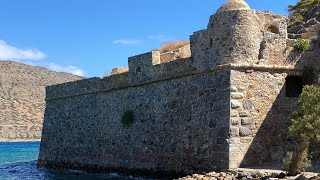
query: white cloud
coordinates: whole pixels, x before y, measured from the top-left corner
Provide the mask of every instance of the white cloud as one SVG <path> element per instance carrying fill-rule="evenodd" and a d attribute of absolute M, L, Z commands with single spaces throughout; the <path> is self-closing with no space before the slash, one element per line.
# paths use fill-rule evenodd
<path fill-rule="evenodd" d="M 74 74 L 80 76 L 85 76 L 85 71 L 78 67 L 70 65 L 66 66 L 64 66 L 54 63 L 53 64 L 52 62 L 47 65 L 47 68 L 54 71 L 63 72 Z"/>
<path fill-rule="evenodd" d="M 15 61 L 34 66 L 40 66 L 45 67 L 51 70 L 61 72 L 65 72 L 73 74 L 80 76 L 85 76 L 85 71 L 80 68 L 77 67 L 72 65 L 64 66 L 51 62 L 46 62 L 47 55 L 41 51 L 36 49 L 21 49 L 13 46 L 9 44 L 5 41 L 4 40 L 0 40 L 0 60 L 10 60 Z"/>
<path fill-rule="evenodd" d="M 3 60 L 17 60 L 15 61 L 22 60 L 39 60 L 44 59 L 48 56 L 46 54 L 36 49 L 20 49 L 9 44 L 5 41 L 4 40 L 0 40 L 0 59 Z"/>
<path fill-rule="evenodd" d="M 170 40 L 167 36 L 163 35 L 159 34 L 161 35 L 150 35 L 146 37 L 151 40 L 156 40 L 161 42 L 165 42 Z"/>
<path fill-rule="evenodd" d="M 142 41 L 135 39 L 117 39 L 119 40 L 115 40 L 114 39 L 113 44 L 124 45 L 135 45 L 140 43 Z"/>

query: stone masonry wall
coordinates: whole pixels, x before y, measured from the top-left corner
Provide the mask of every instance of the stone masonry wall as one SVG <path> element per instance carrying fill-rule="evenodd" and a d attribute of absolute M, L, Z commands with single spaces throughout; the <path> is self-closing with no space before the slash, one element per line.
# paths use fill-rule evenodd
<path fill-rule="evenodd" d="M 226 141 L 229 131 L 230 71 L 202 72 L 178 77 L 171 76 L 168 80 L 159 80 L 148 83 L 127 83 L 131 80 L 126 73 L 121 74 L 122 80 L 119 75 L 107 77 L 104 79 L 96 78 L 48 87 L 47 92 L 47 102 L 39 161 L 41 167 L 82 169 L 90 171 L 109 170 L 116 170 L 122 172 L 156 172 L 164 176 L 167 173 L 183 173 L 228 168 L 228 145 Z M 121 124 L 121 117 L 127 110 L 133 110 L 136 121 L 128 129 Z M 127 81 L 126 85 L 122 86 L 121 82 Z"/>
<path fill-rule="evenodd" d="M 297 98 L 287 97 L 286 98 L 285 79 L 289 72 L 277 71 L 269 71 L 231 70 L 231 98 L 230 137 L 230 166 L 233 167 L 258 165 L 279 164 L 290 146 L 290 142 L 287 139 L 287 132 L 290 119 L 290 115 L 294 107 L 296 106 Z"/>

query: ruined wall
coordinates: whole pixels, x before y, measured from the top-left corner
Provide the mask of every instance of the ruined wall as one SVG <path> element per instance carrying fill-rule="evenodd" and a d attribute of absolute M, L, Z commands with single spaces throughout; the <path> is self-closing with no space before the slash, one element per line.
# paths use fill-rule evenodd
<path fill-rule="evenodd" d="M 226 71 L 195 73 L 190 72 L 182 76 L 178 71 L 179 77 L 174 77 L 177 68 L 168 71 L 167 67 L 175 67 L 174 62 L 167 64 L 157 65 L 153 68 L 160 68 L 172 73 L 163 80 L 160 76 L 149 81 L 141 82 L 139 78 L 130 77 L 130 72 L 103 78 L 95 78 L 54 86 L 47 87 L 47 101 L 39 161 L 40 166 L 55 168 L 73 168 L 96 171 L 103 170 L 115 170 L 125 172 L 135 170 L 162 173 L 182 173 L 223 168 L 228 168 L 228 145 L 226 141 L 229 131 L 230 73 Z M 121 122 L 121 116 L 128 110 L 134 111 L 135 121 L 130 128 L 125 128 Z M 144 70 L 140 68 L 141 74 L 137 77 L 142 77 Z M 187 61 L 183 61 L 188 66 Z"/>
<path fill-rule="evenodd" d="M 289 124 L 291 112 L 296 105 L 297 98 L 290 97 L 286 97 L 286 89 L 285 80 L 288 74 L 294 75 L 294 71 L 280 71 L 269 69 L 271 70 L 265 71 L 231 70 L 231 103 L 230 132 L 232 145 L 230 143 L 230 155 L 231 167 L 261 165 L 279 164 L 289 148 L 290 141 L 288 141 L 287 132 Z"/>

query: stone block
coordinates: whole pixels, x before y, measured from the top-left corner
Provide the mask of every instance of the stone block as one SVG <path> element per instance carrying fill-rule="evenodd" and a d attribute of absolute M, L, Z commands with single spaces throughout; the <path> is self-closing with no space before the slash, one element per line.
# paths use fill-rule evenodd
<path fill-rule="evenodd" d="M 244 100 L 243 103 L 243 108 L 247 110 L 249 110 L 253 109 L 253 105 L 252 101 L 248 100 Z"/>
<path fill-rule="evenodd" d="M 231 137 L 226 141 L 230 144 L 240 144 L 241 142 L 239 137 Z"/>
<path fill-rule="evenodd" d="M 229 136 L 234 137 L 240 136 L 239 135 L 239 128 L 237 127 L 231 126 L 229 132 Z"/>
<path fill-rule="evenodd" d="M 234 169 L 239 168 L 240 164 L 239 166 L 239 162 L 235 161 L 230 161 L 229 164 L 229 169 Z"/>
<path fill-rule="evenodd" d="M 246 89 L 246 87 L 244 86 L 238 86 L 238 91 L 240 92 L 244 92 Z"/>
<path fill-rule="evenodd" d="M 217 120 L 215 119 L 210 119 L 209 124 L 210 129 L 211 128 L 215 128 L 217 125 Z"/>
<path fill-rule="evenodd" d="M 242 152 L 241 154 L 238 149 L 238 152 L 234 152 L 230 153 L 229 161 L 234 162 L 232 161 L 236 162 L 240 162 L 243 158 Z"/>
<path fill-rule="evenodd" d="M 217 139 L 218 135 L 218 129 L 214 128 L 212 129 L 210 129 L 209 132 L 209 139 Z"/>
<path fill-rule="evenodd" d="M 230 116 L 233 117 L 237 117 L 238 116 L 238 112 L 236 111 L 231 111 Z"/>
<path fill-rule="evenodd" d="M 231 125 L 238 125 L 240 121 L 240 118 L 234 117 L 236 118 L 231 118 L 230 121 L 231 121 Z"/>
<path fill-rule="evenodd" d="M 240 107 L 241 107 L 241 102 L 237 100 L 231 100 L 231 107 L 232 109 L 236 109 Z"/>
<path fill-rule="evenodd" d="M 251 125 L 252 123 L 252 118 L 250 117 L 243 117 L 245 118 L 241 118 L 241 124 L 244 125 Z"/>
<path fill-rule="evenodd" d="M 251 129 L 250 129 L 246 127 L 240 127 L 239 129 L 239 133 L 241 137 L 248 136 L 252 134 Z"/>
<path fill-rule="evenodd" d="M 231 93 L 231 98 L 234 99 L 243 99 L 244 98 L 244 94 L 242 93 Z"/>
<path fill-rule="evenodd" d="M 251 116 L 250 112 L 244 111 L 240 111 L 239 114 L 240 117 L 247 117 Z"/>
<path fill-rule="evenodd" d="M 217 144 L 226 144 L 226 139 L 224 138 L 217 138 Z"/>
<path fill-rule="evenodd" d="M 251 137 L 244 137 L 240 139 L 241 144 L 242 143 L 247 144 L 251 143 L 252 139 Z"/>
<path fill-rule="evenodd" d="M 229 133 L 229 127 L 222 127 L 220 128 L 219 137 L 227 137 Z"/>
<path fill-rule="evenodd" d="M 238 91 L 237 88 L 238 87 L 232 86 L 230 88 L 231 93 L 232 92 L 237 92 Z"/>

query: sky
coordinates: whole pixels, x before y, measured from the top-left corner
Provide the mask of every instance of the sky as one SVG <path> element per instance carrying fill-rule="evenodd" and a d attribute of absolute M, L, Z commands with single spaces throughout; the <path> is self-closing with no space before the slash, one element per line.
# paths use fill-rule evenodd
<path fill-rule="evenodd" d="M 86 77 L 104 76 L 114 68 L 127 66 L 128 57 L 147 52 L 160 47 L 163 43 L 175 40 L 188 40 L 190 35 L 194 32 L 206 28 L 210 15 L 214 14 L 219 7 L 224 4 L 227 0 L 164 0 L 160 1 L 140 0 L 0 0 L 0 59 L 17 61 L 32 65 L 42 66 L 55 71 L 67 72 Z M 278 14 L 287 15 L 287 4 L 295 4 L 298 0 L 246 0 L 252 9 L 267 11 L 272 11 Z"/>

